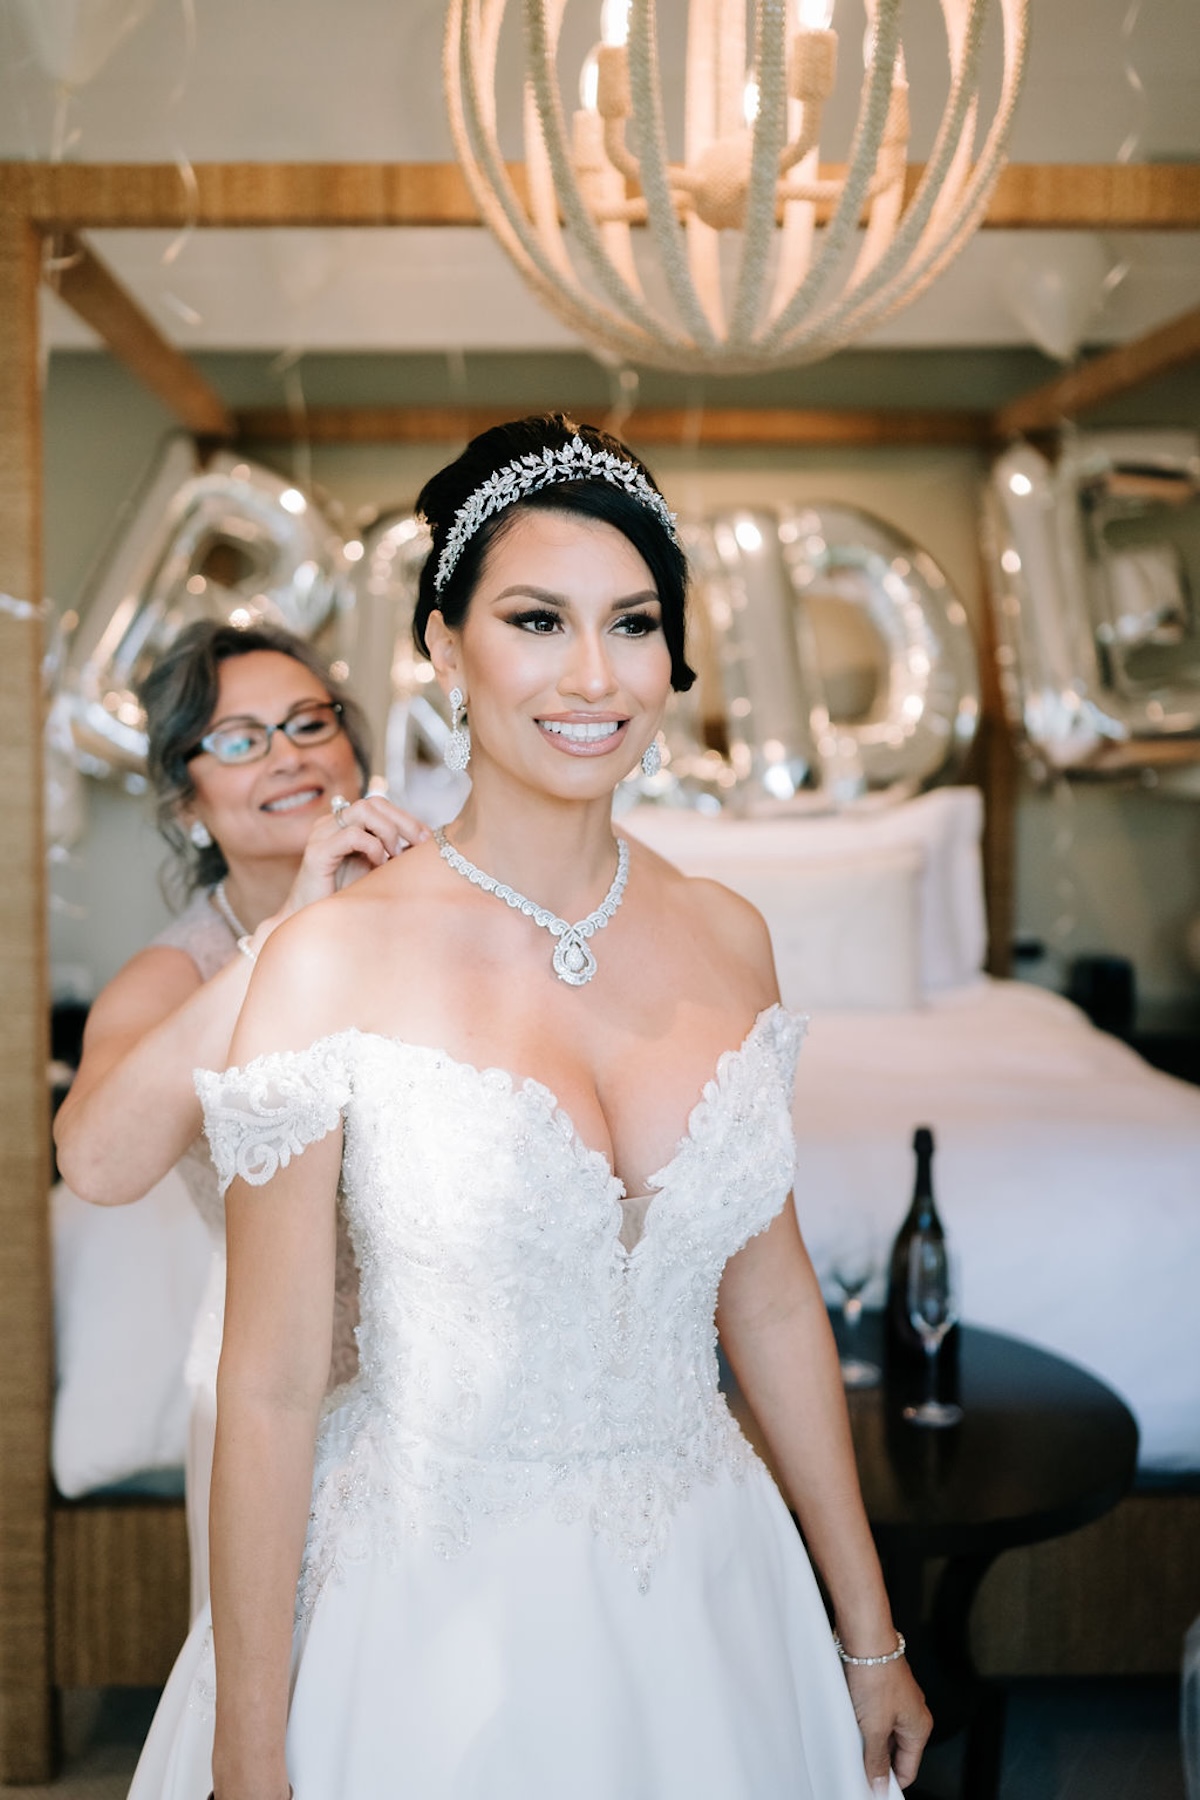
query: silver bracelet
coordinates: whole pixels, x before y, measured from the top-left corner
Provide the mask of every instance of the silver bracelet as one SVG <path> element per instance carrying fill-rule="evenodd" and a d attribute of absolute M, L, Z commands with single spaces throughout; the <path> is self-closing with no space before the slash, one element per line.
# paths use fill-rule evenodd
<path fill-rule="evenodd" d="M 294 1800 L 294 1790 L 289 1784 L 289 1800 Z M 215 1800 L 215 1794 L 212 1790 L 206 1800 Z"/>
<path fill-rule="evenodd" d="M 251 933 L 238 938 L 236 942 L 236 949 L 253 964 L 257 962 L 258 954 L 254 947 Z"/>
<path fill-rule="evenodd" d="M 844 1665 L 860 1667 L 870 1667 L 888 1664 L 903 1658 L 906 1652 L 906 1641 L 903 1635 L 897 1630 L 896 1635 L 896 1648 L 887 1654 L 875 1656 L 861 1657 L 848 1654 L 838 1636 L 834 1636 L 834 1646 L 839 1658 Z"/>

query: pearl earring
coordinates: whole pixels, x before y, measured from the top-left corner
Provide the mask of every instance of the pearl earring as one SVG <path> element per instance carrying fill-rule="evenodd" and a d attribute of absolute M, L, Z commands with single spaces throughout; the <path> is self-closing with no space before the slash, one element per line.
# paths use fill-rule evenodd
<path fill-rule="evenodd" d="M 206 849 L 212 846 L 214 840 L 206 827 L 201 820 L 197 819 L 192 822 L 188 832 L 189 840 L 194 847 L 200 850 Z"/>
<path fill-rule="evenodd" d="M 643 775 L 647 777 L 652 777 L 658 774 L 662 765 L 662 759 L 660 746 L 657 737 L 647 746 L 641 759 L 641 767 Z"/>
<path fill-rule="evenodd" d="M 452 713 L 451 730 L 444 747 L 443 756 L 446 767 L 453 772 L 460 773 L 465 771 L 469 763 L 471 747 L 470 731 L 466 721 L 465 699 L 462 690 L 456 686 L 450 692 L 448 698 Z"/>

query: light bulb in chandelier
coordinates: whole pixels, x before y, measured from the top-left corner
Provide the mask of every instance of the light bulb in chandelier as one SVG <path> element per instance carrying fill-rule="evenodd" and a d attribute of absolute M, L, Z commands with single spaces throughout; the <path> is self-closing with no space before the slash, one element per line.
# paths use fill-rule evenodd
<path fill-rule="evenodd" d="M 799 0 L 798 16 L 800 27 L 805 30 L 827 30 L 831 26 L 834 9 L 834 0 Z"/>
<path fill-rule="evenodd" d="M 710 0 L 660 16 L 655 0 L 604 0 L 573 118 L 562 102 L 563 24 L 573 0 L 448 0 L 444 68 L 451 127 L 465 175 L 482 217 L 538 298 L 592 347 L 619 361 L 700 373 L 763 369 L 814 361 L 862 338 L 920 295 L 959 252 L 982 219 L 998 175 L 1024 66 L 1029 0 L 947 0 L 914 10 L 898 0 L 872 0 L 870 50 L 865 70 L 848 64 L 843 77 L 862 88 L 850 141 L 826 143 L 839 64 L 832 0 Z M 903 55 L 901 13 L 907 30 L 937 31 L 945 39 L 944 101 L 935 131 L 926 89 L 937 73 L 927 35 L 916 61 Z M 919 176 L 909 180 L 909 94 L 906 63 L 921 71 L 920 132 L 933 146 Z M 507 175 L 513 127 L 525 131 L 525 183 Z M 683 130 L 658 78 L 662 68 L 685 97 Z M 999 46 L 983 43 L 989 22 L 998 18 Z M 524 57 L 521 81 L 508 82 L 514 54 Z M 595 28 L 597 0 L 578 0 Z"/>
<path fill-rule="evenodd" d="M 580 104 L 584 111 L 594 115 L 598 110 L 599 63 L 598 47 L 594 47 L 585 58 L 581 66 L 579 84 L 579 94 Z"/>
<path fill-rule="evenodd" d="M 600 36 L 602 44 L 607 46 L 620 47 L 628 43 L 630 0 L 603 0 L 600 16 Z"/>

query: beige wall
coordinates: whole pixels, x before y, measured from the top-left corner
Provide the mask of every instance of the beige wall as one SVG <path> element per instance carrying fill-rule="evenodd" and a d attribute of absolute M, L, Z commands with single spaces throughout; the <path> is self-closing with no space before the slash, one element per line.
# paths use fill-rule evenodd
<path fill-rule="evenodd" d="M 1200 1020 L 1200 980 L 1183 962 L 1182 937 L 1187 920 L 1200 912 L 1200 802 L 1147 791 L 1074 786 L 1058 796 L 1024 792 L 1019 817 L 1017 929 L 1046 943 L 1051 954 L 1039 977 L 1054 980 L 1072 955 L 1098 951 L 1125 954 L 1135 962 L 1148 1023 Z M 973 451 L 917 450 L 657 453 L 651 459 L 674 506 L 684 512 L 728 504 L 834 499 L 871 509 L 913 537 L 941 563 L 973 616 L 983 604 L 975 518 L 982 463 Z M 103 356 L 75 355 L 52 359 L 47 388 L 47 591 L 61 607 L 77 601 L 90 566 L 170 421 Z M 52 874 L 59 907 L 52 919 L 52 954 L 58 988 L 101 984 L 166 916 L 156 877 L 163 855 L 145 806 L 116 787 L 90 783 L 86 838 Z M 343 511 L 347 533 L 365 511 L 410 503 L 424 478 L 442 460 L 445 446 L 318 448 L 312 454 L 312 478 Z M 512 394 L 510 373 L 506 393 L 472 392 L 472 399 L 502 403 Z M 287 452 L 271 455 L 289 474 L 304 475 Z M 995 380 L 994 368 L 981 362 L 980 386 Z M 552 401 L 554 393 L 538 392 L 530 403 Z M 363 359 L 356 359 L 356 384 L 364 381 Z"/>
<path fill-rule="evenodd" d="M 1140 1002 L 1139 1021 L 1143 1029 L 1200 1029 L 1200 975 L 1185 961 L 1184 938 L 1189 922 L 1200 916 L 1200 795 L 1186 797 L 1134 786 L 1062 783 L 1051 791 L 1024 790 L 1018 811 L 1017 910 L 1018 930 L 1042 941 L 1048 951 L 1037 977 L 1059 986 L 1071 957 L 1098 952 L 1124 955 L 1134 961 Z"/>

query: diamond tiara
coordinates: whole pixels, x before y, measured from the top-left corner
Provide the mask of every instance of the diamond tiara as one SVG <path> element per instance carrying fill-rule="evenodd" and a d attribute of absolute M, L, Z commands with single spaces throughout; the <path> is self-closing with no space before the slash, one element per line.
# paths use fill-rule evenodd
<path fill-rule="evenodd" d="M 434 584 L 435 592 L 440 596 L 468 542 L 488 518 L 541 488 L 578 479 L 601 479 L 623 490 L 655 514 L 672 542 L 677 543 L 676 516 L 659 493 L 634 464 L 610 451 L 591 448 L 577 433 L 568 445 L 528 454 L 498 469 L 472 493 L 457 512 L 438 561 Z"/>

